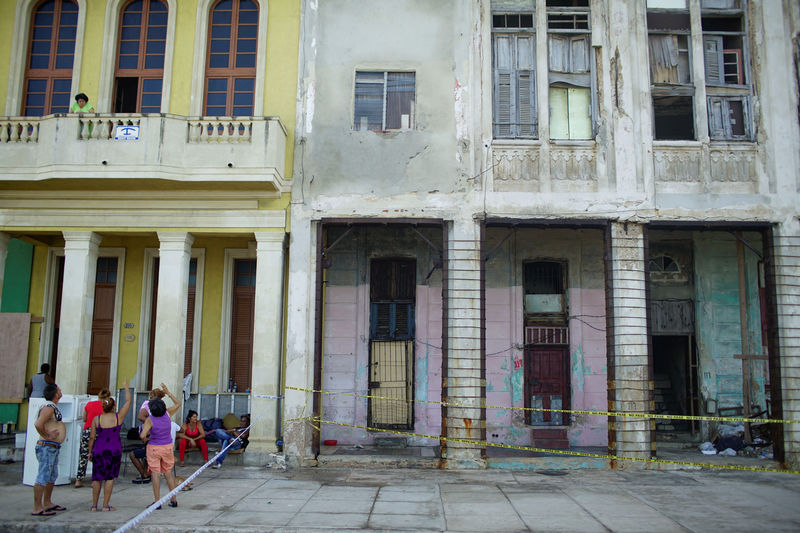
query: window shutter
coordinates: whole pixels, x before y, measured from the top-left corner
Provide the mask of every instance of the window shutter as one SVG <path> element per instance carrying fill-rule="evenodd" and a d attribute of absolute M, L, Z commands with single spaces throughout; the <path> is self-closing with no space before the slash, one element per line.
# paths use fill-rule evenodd
<path fill-rule="evenodd" d="M 567 90 L 568 102 L 569 139 L 592 139 L 592 126 L 590 109 L 591 103 L 591 97 L 589 88 L 571 88 Z"/>
<path fill-rule="evenodd" d="M 569 134 L 568 103 L 567 89 L 559 87 L 551 87 L 549 91 L 550 123 L 550 139 L 569 139 Z"/>
<path fill-rule="evenodd" d="M 570 41 L 570 72 L 575 73 L 585 73 L 589 71 L 589 64 L 588 41 L 585 35 L 578 37 L 573 37 Z"/>
<path fill-rule="evenodd" d="M 564 37 L 557 35 L 549 35 L 549 71 L 564 73 L 570 72 L 569 58 L 570 50 L 570 41 L 568 37 Z"/>
<path fill-rule="evenodd" d="M 521 70 L 518 74 L 517 94 L 519 113 L 519 135 L 524 136 L 533 136 L 535 128 L 533 122 L 534 117 L 533 108 L 534 104 L 533 93 L 533 77 L 531 72 Z"/>
<path fill-rule="evenodd" d="M 709 136 L 713 139 L 724 139 L 726 135 L 725 121 L 726 111 L 723 98 L 713 97 L 709 97 L 708 100 L 709 126 Z"/>
<path fill-rule="evenodd" d="M 496 137 L 511 137 L 516 133 L 512 131 L 513 104 L 512 99 L 513 64 L 512 41 L 513 36 L 505 35 L 495 35 L 495 56 L 495 107 L 494 120 Z"/>
<path fill-rule="evenodd" d="M 724 71 L 723 66 L 723 45 L 721 36 L 704 36 L 704 56 L 706 84 L 720 84 L 724 83 L 723 76 Z"/>

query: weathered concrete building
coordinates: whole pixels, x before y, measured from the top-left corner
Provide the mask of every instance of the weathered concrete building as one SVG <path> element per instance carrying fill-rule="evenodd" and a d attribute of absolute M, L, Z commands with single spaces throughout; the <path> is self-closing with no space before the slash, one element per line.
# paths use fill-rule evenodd
<path fill-rule="evenodd" d="M 313 460 L 324 440 L 369 446 L 391 431 L 404 432 L 424 457 L 440 455 L 444 466 L 508 466 L 508 461 L 482 442 L 542 448 L 592 448 L 630 458 L 650 458 L 661 435 L 680 433 L 697 440 L 711 436 L 715 422 L 676 423 L 586 414 L 592 410 L 710 416 L 768 411 L 774 418 L 794 419 L 800 407 L 798 361 L 798 175 L 799 148 L 797 46 L 800 17 L 797 2 L 726 0 L 497 0 L 387 1 L 303 1 L 290 254 L 286 368 L 285 451 L 297 461 Z M 775 438 L 776 457 L 798 464 L 798 429 L 785 425 Z"/>

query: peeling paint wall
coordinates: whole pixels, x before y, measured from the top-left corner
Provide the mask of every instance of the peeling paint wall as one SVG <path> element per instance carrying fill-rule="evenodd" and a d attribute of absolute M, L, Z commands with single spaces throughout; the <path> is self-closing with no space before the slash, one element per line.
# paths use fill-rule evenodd
<path fill-rule="evenodd" d="M 572 403 L 564 408 L 578 410 L 607 410 L 607 386 L 603 249 L 603 236 L 598 230 L 543 230 L 519 229 L 498 248 L 486 264 L 486 318 L 487 437 L 489 441 L 517 445 L 530 445 L 532 426 L 526 424 L 523 410 L 508 409 L 504 407 L 525 408 L 524 387 L 524 325 L 522 265 L 524 261 L 543 259 L 565 261 L 568 266 L 568 294 L 570 343 L 569 348 L 569 378 Z M 601 416 L 573 415 L 568 430 L 570 444 L 576 446 L 605 446 L 607 442 L 607 419 Z M 491 249 L 513 230 L 504 228 L 487 230 L 487 249 Z"/>
<path fill-rule="evenodd" d="M 368 426 L 368 399 L 354 396 L 368 394 L 369 370 L 369 259 L 374 258 L 415 258 L 417 263 L 416 280 L 414 367 L 414 433 L 439 435 L 441 426 L 441 410 L 439 405 L 424 402 L 441 402 L 442 334 L 441 270 L 434 268 L 435 253 L 417 234 L 406 228 L 391 228 L 357 227 L 335 245 L 329 254 L 331 265 L 326 274 L 323 365 L 322 376 L 323 390 L 340 394 L 323 395 L 322 419 L 360 426 Z M 340 444 L 374 444 L 375 436 L 386 436 L 359 428 L 323 424 L 321 438 L 338 440 Z M 441 246 L 441 232 L 427 228 L 418 228 L 430 241 Z M 420 438 L 409 438 L 410 445 L 435 445 L 439 442 Z M 343 232 L 342 228 L 334 228 L 329 231 L 328 242 L 333 243 Z"/>
<path fill-rule="evenodd" d="M 700 395 L 703 400 L 715 400 L 718 408 L 742 406 L 742 361 L 734 358 L 734 354 L 742 354 L 741 330 L 740 325 L 737 244 L 733 236 L 724 232 L 702 232 L 694 234 L 695 269 L 696 273 L 696 315 L 700 380 Z M 748 319 L 747 332 L 751 353 L 762 354 L 761 328 L 758 295 L 757 264 L 758 258 L 752 251 L 746 249 L 745 254 Z M 752 401 L 763 408 L 765 404 L 764 384 L 767 378 L 767 361 L 751 361 L 752 383 Z M 760 249 L 761 245 L 760 234 L 744 233 L 745 239 Z"/>

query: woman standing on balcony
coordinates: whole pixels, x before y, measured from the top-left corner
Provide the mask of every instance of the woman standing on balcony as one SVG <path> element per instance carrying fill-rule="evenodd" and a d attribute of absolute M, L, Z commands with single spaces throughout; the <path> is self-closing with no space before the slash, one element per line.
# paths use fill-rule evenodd
<path fill-rule="evenodd" d="M 88 103 L 88 96 L 84 93 L 80 93 L 75 96 L 76 102 L 71 105 L 70 110 L 71 113 L 96 113 L 93 105 Z"/>

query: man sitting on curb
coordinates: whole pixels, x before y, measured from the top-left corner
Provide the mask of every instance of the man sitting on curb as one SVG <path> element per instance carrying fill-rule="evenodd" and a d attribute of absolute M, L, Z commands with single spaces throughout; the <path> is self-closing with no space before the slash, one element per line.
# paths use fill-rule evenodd
<path fill-rule="evenodd" d="M 228 452 L 234 450 L 246 447 L 248 442 L 247 438 L 249 434 L 250 418 L 250 414 L 243 414 L 240 419 L 241 424 L 238 428 L 226 430 L 224 429 L 217 429 L 214 433 L 220 443 L 222 452 L 211 468 L 217 469 L 221 468 L 223 462 Z M 229 449 L 225 451 L 225 448 L 231 440 L 237 437 L 242 437 L 233 443 Z"/>

